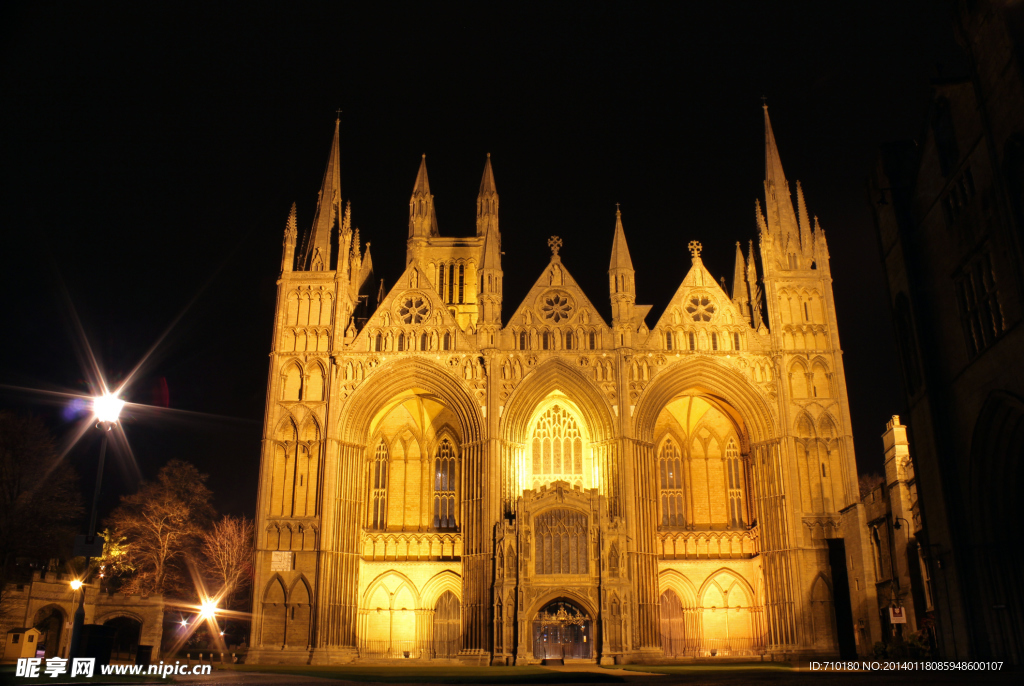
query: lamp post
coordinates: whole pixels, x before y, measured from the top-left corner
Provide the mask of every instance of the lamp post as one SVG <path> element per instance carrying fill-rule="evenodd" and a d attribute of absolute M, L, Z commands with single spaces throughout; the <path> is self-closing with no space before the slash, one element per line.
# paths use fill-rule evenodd
<path fill-rule="evenodd" d="M 102 435 L 97 472 L 88 528 L 82 544 L 85 554 L 85 569 L 81 580 L 76 580 L 80 586 L 79 603 L 74 616 L 69 657 L 79 657 L 81 635 L 85 616 L 84 602 L 86 593 L 85 584 L 87 580 L 92 556 L 98 542 L 101 555 L 103 541 L 98 541 L 95 532 L 97 512 L 108 440 L 108 433 L 118 421 L 119 415 L 125 403 L 116 394 L 106 393 L 101 396 L 94 397 L 92 403 L 96 427 L 102 430 Z"/>

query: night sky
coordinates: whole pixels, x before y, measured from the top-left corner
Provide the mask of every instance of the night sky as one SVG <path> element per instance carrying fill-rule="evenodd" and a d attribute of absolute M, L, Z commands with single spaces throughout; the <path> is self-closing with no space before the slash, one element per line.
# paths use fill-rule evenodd
<path fill-rule="evenodd" d="M 860 472 L 880 470 L 883 424 L 904 407 L 888 306 L 865 184 L 879 143 L 919 136 L 933 77 L 956 71 L 957 59 L 946 2 L 874 0 L 858 3 L 712 3 L 717 11 L 690 9 L 695 3 L 614 9 L 607 4 L 441 6 L 438 2 L 392 6 L 373 15 L 369 3 L 247 3 L 218 8 L 184 3 L 6 3 L 2 12 L 2 292 L 0 320 L 0 406 L 41 415 L 62 439 L 80 422 L 66 406 L 10 387 L 87 391 L 71 311 L 76 312 L 110 380 L 124 377 L 171 326 L 126 393 L 129 401 L 168 402 L 172 412 L 126 418 L 125 427 L 142 475 L 149 478 L 170 458 L 188 459 L 209 475 L 221 512 L 254 514 L 274 303 L 284 223 L 294 200 L 304 231 L 311 222 L 338 107 L 342 112 L 342 189 L 364 241 L 371 241 L 376 276 L 391 286 L 404 266 L 408 202 L 421 153 L 426 153 L 441 235 L 474 234 L 475 200 L 486 152 L 491 152 L 501 204 L 505 278 L 504 313 L 507 319 L 548 261 L 547 237 L 561 235 L 563 262 L 608 319 L 607 268 L 618 201 L 636 271 L 637 302 L 655 305 L 646 322 L 653 326 L 691 264 L 685 244 L 700 239 L 707 268 L 731 284 L 735 242 L 755 239 L 754 199 L 763 198 L 764 154 L 761 96 L 766 96 L 787 177 L 803 184 L 810 212 L 819 216 L 828 238 Z M 105 510 L 136 486 L 121 454 L 106 471 Z M 91 492 L 98 439 L 93 430 L 68 455 Z"/>

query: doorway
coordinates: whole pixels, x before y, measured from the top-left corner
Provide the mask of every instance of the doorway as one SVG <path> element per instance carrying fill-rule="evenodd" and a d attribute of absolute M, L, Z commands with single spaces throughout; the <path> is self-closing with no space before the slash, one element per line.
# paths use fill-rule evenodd
<path fill-rule="evenodd" d="M 592 628 L 593 620 L 578 606 L 567 600 L 554 600 L 541 609 L 533 623 L 534 645 L 534 657 L 541 659 L 589 659 L 593 657 L 593 633 Z"/>

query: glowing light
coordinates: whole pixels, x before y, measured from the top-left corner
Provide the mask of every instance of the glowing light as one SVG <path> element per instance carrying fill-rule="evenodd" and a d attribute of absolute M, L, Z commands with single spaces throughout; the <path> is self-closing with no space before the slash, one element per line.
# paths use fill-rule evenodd
<path fill-rule="evenodd" d="M 95 418 L 102 423 L 117 423 L 119 415 L 126 402 L 120 398 L 116 394 L 106 393 L 104 395 L 93 398 L 93 410 Z"/>
<path fill-rule="evenodd" d="M 183 619 L 180 620 L 180 624 L 184 627 L 188 625 L 188 624 L 187 620 L 183 618 Z"/>
<path fill-rule="evenodd" d="M 215 617 L 217 610 L 217 606 L 215 602 L 211 600 L 208 600 L 202 603 L 200 611 L 200 618 L 207 620 Z"/>
<path fill-rule="evenodd" d="M 83 582 L 79 579 L 73 579 L 70 583 L 71 589 L 77 591 L 83 586 Z"/>

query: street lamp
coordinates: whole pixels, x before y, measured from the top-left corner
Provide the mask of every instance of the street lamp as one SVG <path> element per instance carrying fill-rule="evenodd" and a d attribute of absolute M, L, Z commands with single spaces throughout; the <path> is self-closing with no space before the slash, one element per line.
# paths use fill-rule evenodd
<path fill-rule="evenodd" d="M 72 582 L 72 589 L 81 590 L 79 604 L 74 616 L 69 657 L 78 657 L 82 630 L 85 616 L 84 602 L 86 593 L 83 585 L 87 577 L 92 556 L 101 556 L 104 541 L 95 534 L 97 512 L 108 440 L 108 433 L 117 422 L 121 411 L 126 403 L 115 393 L 106 392 L 92 399 L 92 406 L 97 428 L 102 429 L 102 437 L 94 492 L 88 528 L 85 536 L 80 536 L 76 542 L 76 549 L 80 549 L 85 556 L 85 571 L 83 577 Z"/>

